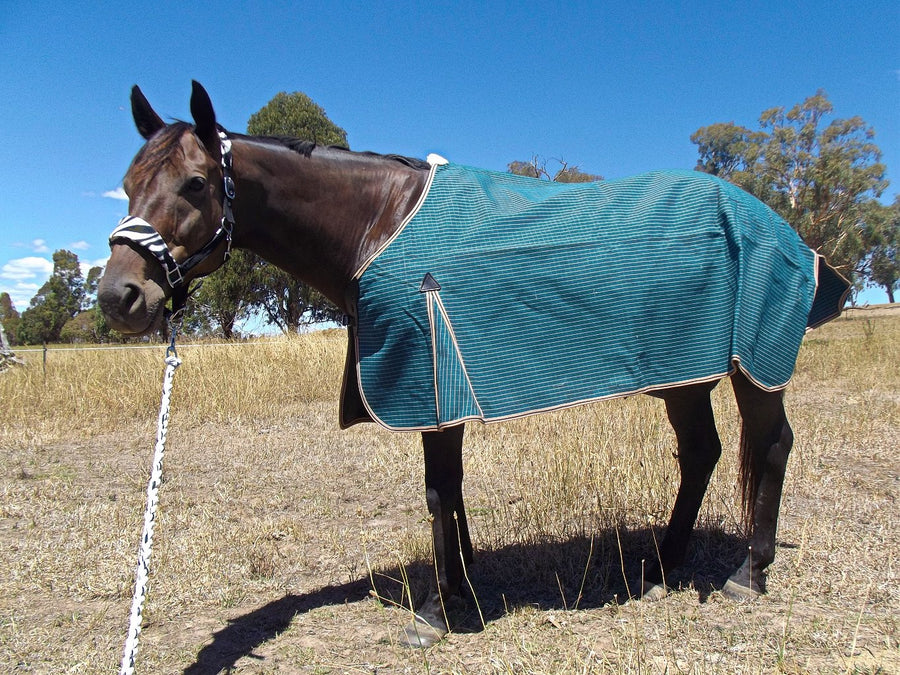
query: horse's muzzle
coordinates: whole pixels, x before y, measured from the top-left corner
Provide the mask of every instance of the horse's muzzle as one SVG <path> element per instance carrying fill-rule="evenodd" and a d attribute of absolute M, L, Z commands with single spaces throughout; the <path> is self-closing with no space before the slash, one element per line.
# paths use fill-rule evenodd
<path fill-rule="evenodd" d="M 99 284 L 97 294 L 98 304 L 110 327 L 123 334 L 132 336 L 145 334 L 158 329 L 163 318 L 163 311 L 167 298 L 162 279 L 154 279 L 162 275 L 155 262 L 150 264 L 137 252 L 126 245 L 112 247 L 113 251 L 104 274 Z"/>

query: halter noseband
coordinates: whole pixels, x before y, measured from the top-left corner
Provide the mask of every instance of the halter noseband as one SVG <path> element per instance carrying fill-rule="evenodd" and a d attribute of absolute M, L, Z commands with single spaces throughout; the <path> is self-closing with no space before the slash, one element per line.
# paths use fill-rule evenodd
<path fill-rule="evenodd" d="M 202 262 L 225 240 L 226 245 L 223 263 L 227 261 L 230 255 L 234 222 L 232 203 L 235 196 L 235 187 L 232 175 L 232 162 L 231 143 L 224 131 L 220 131 L 224 191 L 223 198 L 223 214 L 220 226 L 206 244 L 180 263 L 173 258 L 166 243 L 156 230 L 146 221 L 140 217 L 128 215 L 121 220 L 109 237 L 110 246 L 118 242 L 127 242 L 144 248 L 162 265 L 167 281 L 173 292 L 173 304 L 183 304 L 187 297 L 186 278 L 190 271 Z M 173 310 L 180 309 L 173 306 Z"/>

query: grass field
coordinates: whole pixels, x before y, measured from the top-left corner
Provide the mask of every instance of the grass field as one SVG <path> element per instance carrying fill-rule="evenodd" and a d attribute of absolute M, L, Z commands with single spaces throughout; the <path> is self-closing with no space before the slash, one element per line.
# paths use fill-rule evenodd
<path fill-rule="evenodd" d="M 657 604 L 627 600 L 665 525 L 677 485 L 674 439 L 658 400 L 635 397 L 497 425 L 469 425 L 465 445 L 465 490 L 476 555 L 464 623 L 439 646 L 424 652 L 404 649 L 395 641 L 408 616 L 408 588 L 418 597 L 429 585 L 431 547 L 422 484 L 419 436 L 388 433 L 371 425 L 338 431 L 336 412 L 345 336 L 339 331 L 232 346 L 180 346 L 183 364 L 176 374 L 164 477 L 137 673 L 900 673 L 900 458 L 900 310 L 856 311 L 807 335 L 786 401 L 796 440 L 788 469 L 775 564 L 770 568 L 769 595 L 753 602 L 733 603 L 716 591 L 743 556 L 737 482 L 738 422 L 729 384 L 721 384 L 714 396 L 724 454 L 712 481 L 685 567 L 670 583 L 678 589 Z M 160 395 L 164 348 L 150 350 L 49 351 L 45 368 L 39 354 L 28 354 L 28 365 L 0 374 L 0 673 L 116 673 L 124 640 Z"/>

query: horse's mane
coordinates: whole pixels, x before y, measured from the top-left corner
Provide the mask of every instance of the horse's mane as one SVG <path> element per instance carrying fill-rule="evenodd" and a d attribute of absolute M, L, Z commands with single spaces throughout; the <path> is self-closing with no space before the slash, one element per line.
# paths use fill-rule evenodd
<path fill-rule="evenodd" d="M 331 150 L 351 153 L 357 155 L 396 161 L 415 169 L 429 170 L 430 166 L 427 161 L 396 154 L 382 154 L 368 151 L 360 152 L 352 151 L 345 147 L 337 145 L 319 146 L 316 142 L 285 136 L 248 135 L 226 132 L 230 138 L 242 138 L 268 144 L 279 145 L 309 157 L 317 147 L 324 147 Z"/>
<path fill-rule="evenodd" d="M 229 138 L 246 140 L 284 147 L 307 157 L 318 147 L 375 158 L 381 158 L 391 161 L 396 161 L 415 169 L 426 170 L 431 167 L 426 161 L 395 154 L 382 154 L 371 152 L 352 152 L 348 148 L 336 145 L 326 146 L 318 146 L 315 142 L 284 136 L 247 135 L 227 131 L 219 127 Z M 133 166 L 139 166 L 141 175 L 150 175 L 156 172 L 162 164 L 168 161 L 173 148 L 177 146 L 183 133 L 194 130 L 193 124 L 177 120 L 161 130 L 151 143 L 145 144 L 138 153 L 133 162 Z"/>

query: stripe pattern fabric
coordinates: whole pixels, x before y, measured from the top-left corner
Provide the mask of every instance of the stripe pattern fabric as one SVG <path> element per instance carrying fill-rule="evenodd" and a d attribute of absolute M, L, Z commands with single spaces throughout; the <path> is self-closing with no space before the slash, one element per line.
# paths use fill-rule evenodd
<path fill-rule="evenodd" d="M 120 241 L 129 241 L 145 249 L 159 261 L 165 272 L 168 283 L 174 288 L 183 282 L 184 276 L 180 265 L 174 260 L 165 242 L 153 226 L 143 219 L 135 216 L 128 215 L 121 219 L 109 238 L 110 245 Z"/>
<path fill-rule="evenodd" d="M 817 256 L 778 215 L 742 190 L 716 178 L 698 172 L 657 172 L 620 180 L 586 184 L 559 184 L 452 164 L 434 166 L 427 198 L 390 243 L 360 272 L 354 336 L 359 393 L 371 418 L 394 430 L 440 429 L 467 420 L 495 421 L 587 402 L 724 377 L 739 366 L 758 386 L 775 391 L 789 382 L 815 294 Z"/>
<path fill-rule="evenodd" d="M 164 255 L 168 253 L 168 249 L 166 243 L 154 228 L 144 220 L 135 216 L 128 215 L 122 218 L 109 237 L 110 243 L 119 240 L 127 240 L 147 249 L 158 259 L 163 259 Z"/>

